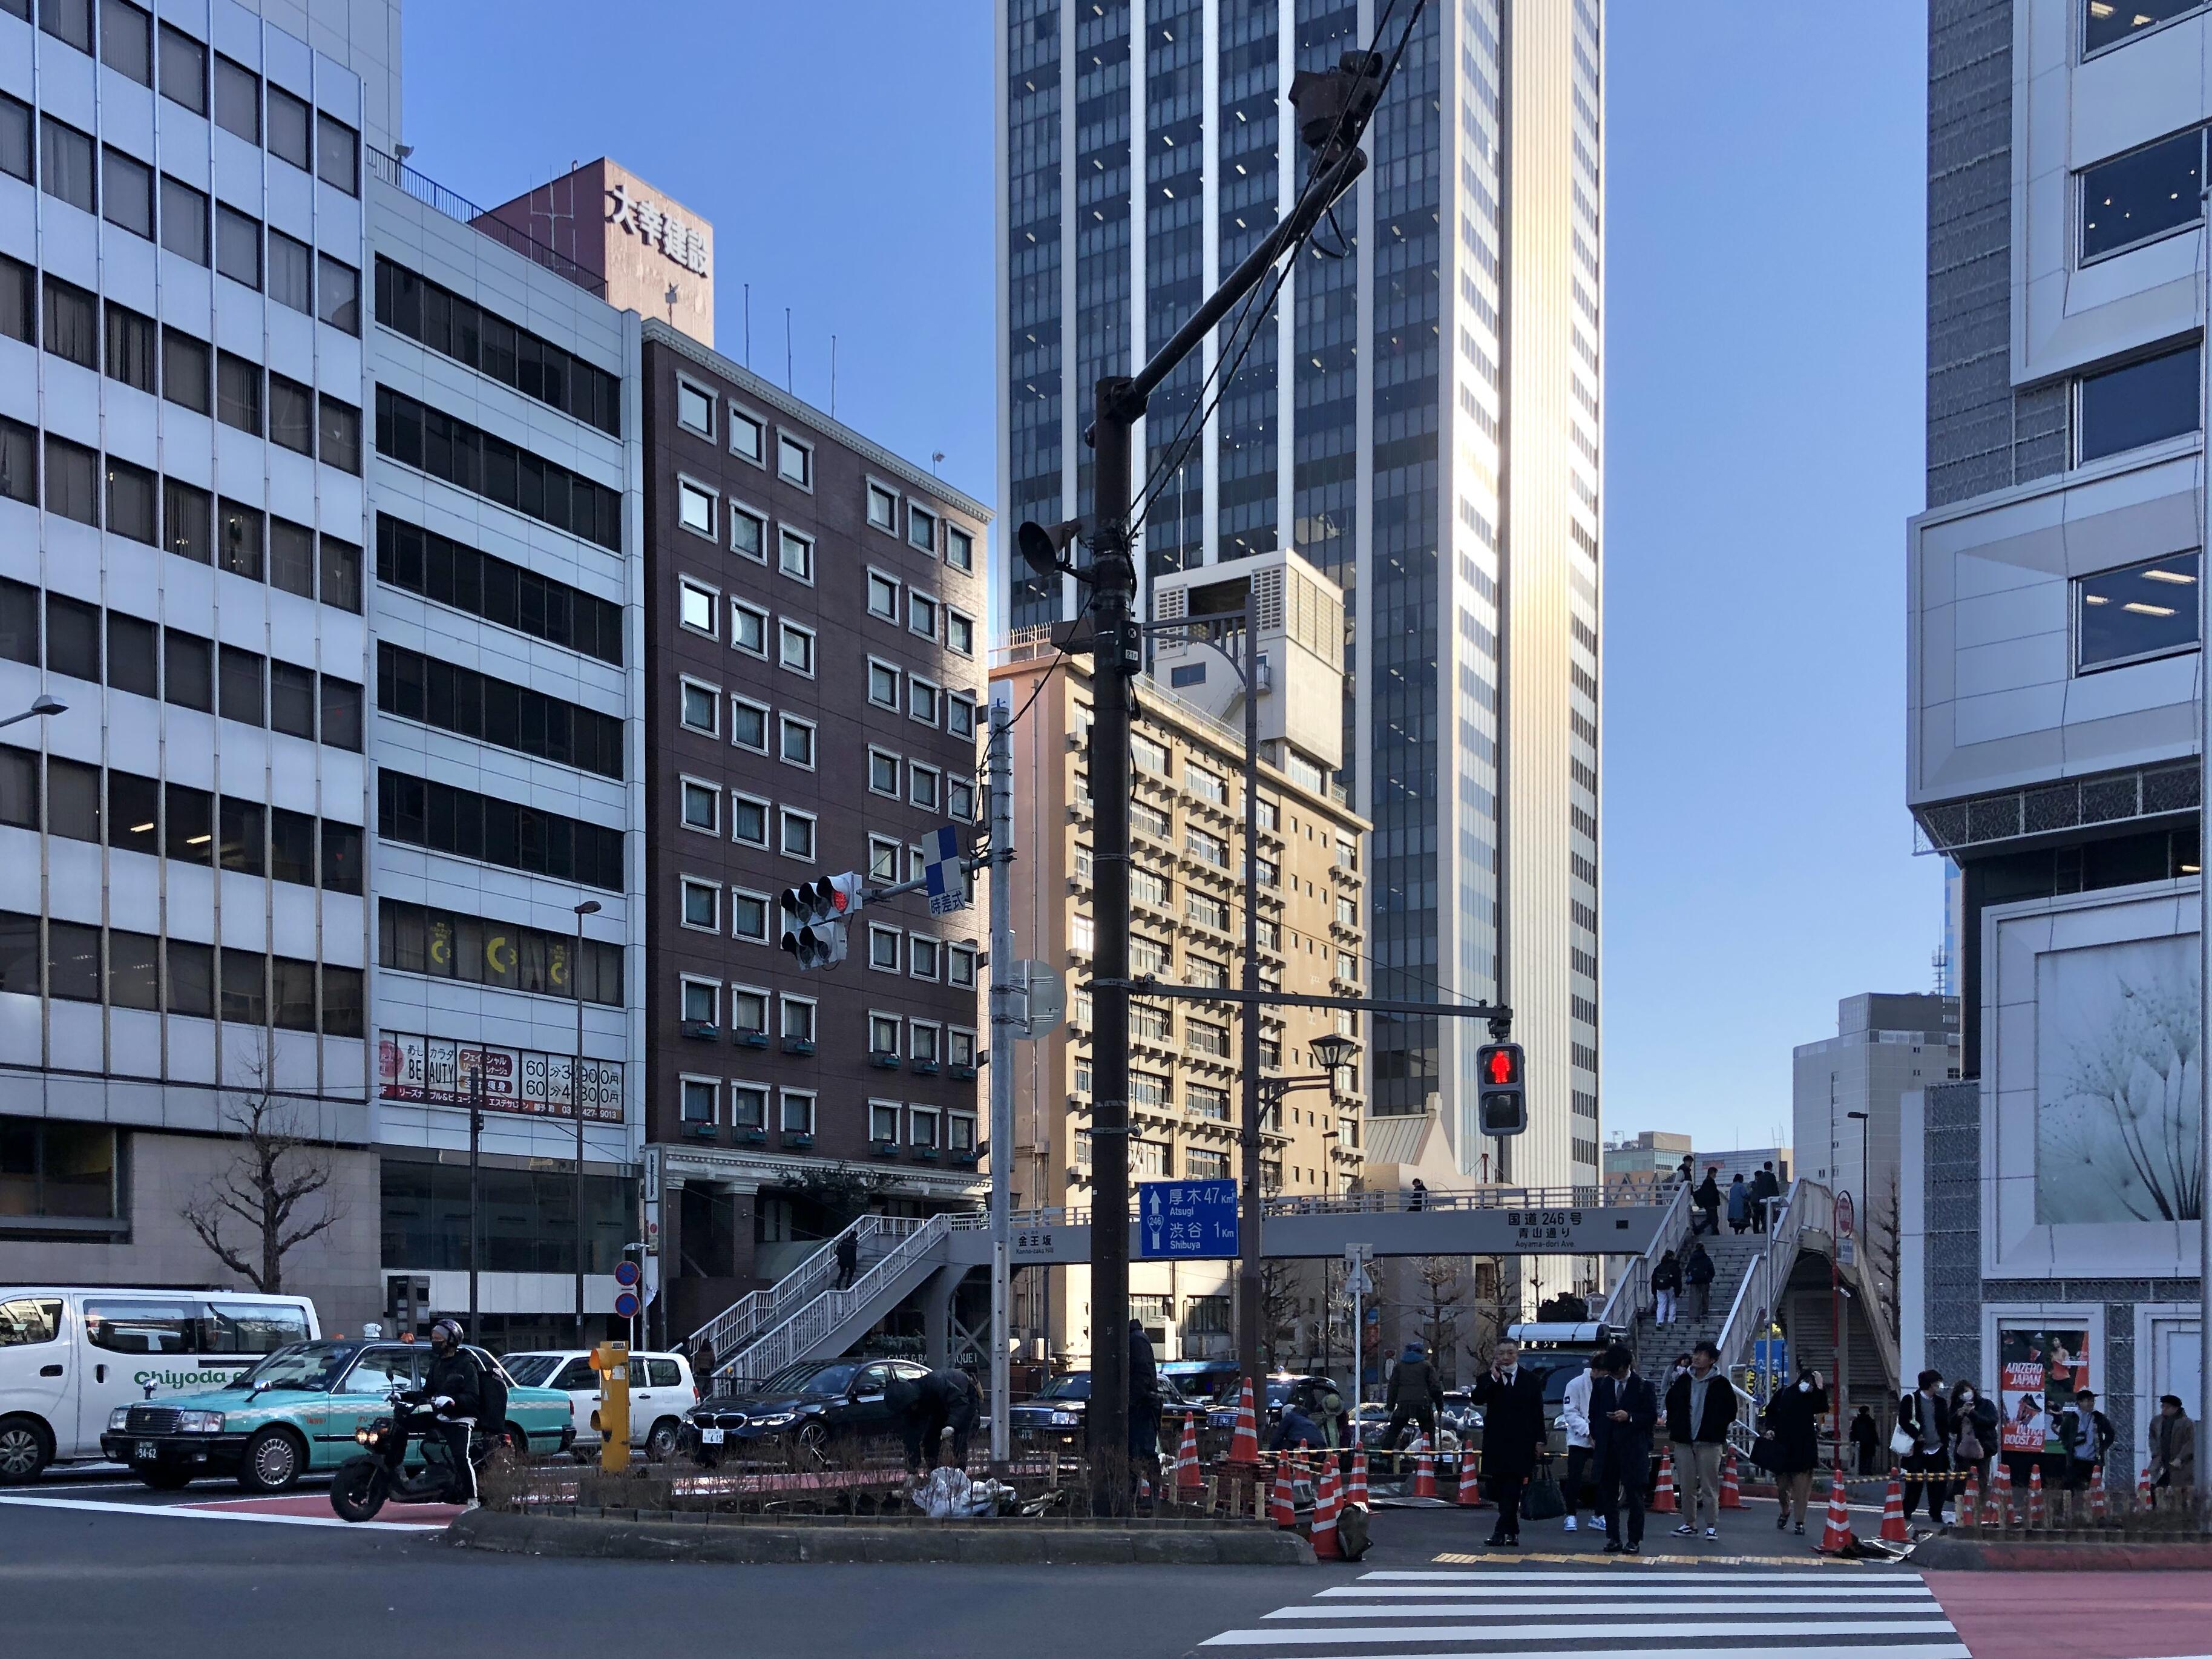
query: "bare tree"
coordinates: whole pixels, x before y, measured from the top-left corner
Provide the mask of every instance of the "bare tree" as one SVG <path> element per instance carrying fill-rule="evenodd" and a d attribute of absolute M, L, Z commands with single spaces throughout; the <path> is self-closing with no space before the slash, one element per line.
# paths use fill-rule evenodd
<path fill-rule="evenodd" d="M 1455 1381 L 1457 1346 L 1463 1289 L 1462 1279 L 1463 1259 L 1442 1256 L 1425 1256 L 1418 1259 L 1419 1298 L 1415 1310 L 1423 1338 L 1436 1365 L 1452 1373 L 1440 1380 L 1447 1383 Z"/>
<path fill-rule="evenodd" d="M 1262 1308 L 1261 1341 L 1264 1364 L 1274 1370 L 1285 1346 L 1295 1348 L 1299 1319 L 1307 1291 L 1301 1263 L 1289 1260 L 1272 1259 L 1263 1261 L 1261 1275 Z"/>
<path fill-rule="evenodd" d="M 331 1150 L 301 1133 L 301 1102 L 276 1094 L 270 1085 L 270 1056 L 265 1047 L 252 1066 L 250 1085 L 230 1094 L 222 1113 L 223 1123 L 238 1139 L 237 1154 L 228 1169 L 178 1212 L 216 1259 L 263 1294 L 282 1291 L 285 1260 L 295 1249 L 333 1228 L 349 1213 L 345 1201 L 330 1189 L 334 1170 Z"/>
<path fill-rule="evenodd" d="M 1899 1290 L 1901 1259 L 1900 1182 L 1897 1171 L 1890 1172 L 1885 1200 L 1872 1207 L 1866 1239 L 1868 1276 L 1871 1278 L 1877 1316 L 1884 1320 L 1893 1344 L 1901 1340 L 1901 1309 Z"/>

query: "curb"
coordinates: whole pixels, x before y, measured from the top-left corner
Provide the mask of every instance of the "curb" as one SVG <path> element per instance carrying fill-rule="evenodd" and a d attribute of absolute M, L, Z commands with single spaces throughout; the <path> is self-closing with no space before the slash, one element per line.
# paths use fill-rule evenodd
<path fill-rule="evenodd" d="M 2087 1540 L 1996 1543 L 1972 1541 L 1954 1536 L 1939 1535 L 1924 1540 L 1911 1553 L 1908 1564 L 1917 1570 L 1970 1571 L 2166 1571 L 2212 1569 L 2212 1540 L 2161 1543 L 2129 1543 Z"/>
<path fill-rule="evenodd" d="M 459 1516 L 442 1535 L 452 1545 L 499 1553 L 596 1559 L 698 1562 L 726 1565 L 927 1563 L 933 1564 L 1310 1566 L 1316 1559 L 1310 1543 L 1294 1533 L 1255 1528 L 1176 1529 L 1048 1528 L 989 1522 L 806 1527 L 581 1518 L 505 1514 L 485 1510 Z"/>

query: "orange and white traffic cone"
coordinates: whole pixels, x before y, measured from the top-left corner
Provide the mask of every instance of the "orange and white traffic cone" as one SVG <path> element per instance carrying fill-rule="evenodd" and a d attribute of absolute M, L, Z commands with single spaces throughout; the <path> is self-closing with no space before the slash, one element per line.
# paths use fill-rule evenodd
<path fill-rule="evenodd" d="M 2155 1503 L 2154 1490 L 2152 1483 L 2150 1466 L 2145 1465 L 2142 1469 L 2136 1492 L 2136 1501 L 2139 1510 L 2148 1512 L 2153 1510 Z"/>
<path fill-rule="evenodd" d="M 1275 1465 L 1274 1478 L 1267 1517 L 1279 1528 L 1286 1528 L 1295 1526 L 1296 1509 L 1290 1462 L 1286 1455 L 1279 1455 Z"/>
<path fill-rule="evenodd" d="M 1433 1498 L 1437 1497 L 1435 1462 L 1427 1437 L 1424 1434 L 1417 1438 L 1415 1445 L 1416 1468 L 1413 1495 L 1418 1498 Z"/>
<path fill-rule="evenodd" d="M 1979 1475 L 1978 1471 L 1972 1471 L 1967 1477 L 1967 1483 L 1961 1491 L 1956 1511 L 1956 1525 L 1961 1528 L 1972 1528 L 1979 1524 L 1979 1513 L 1981 1508 Z"/>
<path fill-rule="evenodd" d="M 1460 1506 L 1472 1509 L 1482 1506 L 1478 1473 L 1478 1461 L 1472 1450 L 1462 1443 L 1459 1461 L 1459 1477 L 1456 1492 L 1456 1502 Z"/>
<path fill-rule="evenodd" d="M 1344 1559 L 1337 1529 L 1341 1501 L 1334 1463 L 1324 1470 L 1316 1497 L 1310 1539 L 1316 1559 L 1323 1560 Z"/>
<path fill-rule="evenodd" d="M 1182 1492 L 1194 1492 L 1203 1486 L 1203 1480 L 1200 1462 L 1194 1419 L 1186 1417 L 1176 1457 L 1176 1486 Z"/>
<path fill-rule="evenodd" d="M 1677 1511 L 1677 1498 L 1670 1450 L 1663 1454 L 1659 1479 L 1655 1496 L 1650 1508 L 1651 1514 L 1670 1514 Z"/>
<path fill-rule="evenodd" d="M 1735 1455 L 1731 1447 L 1725 1455 L 1718 1499 L 1718 1509 L 1743 1509 L 1743 1504 Z"/>
<path fill-rule="evenodd" d="M 1911 1540 L 1902 1506 L 1901 1477 L 1899 1468 L 1893 1464 L 1884 1501 L 1884 1506 L 1879 1536 L 1883 1542 L 1908 1543 Z"/>
<path fill-rule="evenodd" d="M 1249 1378 L 1243 1381 L 1236 1414 L 1228 1461 L 1235 1464 L 1256 1465 L 1260 1460 L 1252 1383 Z"/>
<path fill-rule="evenodd" d="M 2093 1522 L 2101 1523 L 2108 1518 L 2107 1494 L 2103 1482 L 2101 1465 L 2093 1465 L 2089 1490 L 2089 1512 Z"/>
<path fill-rule="evenodd" d="M 1995 1501 L 1991 1523 L 2001 1526 L 2011 1526 L 2014 1516 L 2013 1484 L 2008 1463 L 2001 1458 L 1995 1467 Z"/>
<path fill-rule="evenodd" d="M 1830 1498 L 1820 1553 L 1837 1553 L 1848 1547 L 1851 1541 L 1847 1503 L 1839 1465 L 1830 1484 Z"/>
<path fill-rule="evenodd" d="M 2031 1467 L 2027 1502 L 2027 1523 L 2030 1528 L 2041 1528 L 2045 1522 L 2044 1496 L 2040 1463 Z"/>
<path fill-rule="evenodd" d="M 1345 1498 L 1346 1505 L 1355 1504 L 1364 1509 L 1369 1507 L 1368 1466 L 1364 1447 L 1355 1447 L 1352 1451 Z"/>

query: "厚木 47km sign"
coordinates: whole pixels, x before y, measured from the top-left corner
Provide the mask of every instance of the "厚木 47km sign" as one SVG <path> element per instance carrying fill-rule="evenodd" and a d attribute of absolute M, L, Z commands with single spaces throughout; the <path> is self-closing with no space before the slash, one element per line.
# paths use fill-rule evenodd
<path fill-rule="evenodd" d="M 1139 1253 L 1142 1257 L 1228 1257 L 1238 1254 L 1237 1182 L 1224 1179 L 1138 1183 Z"/>

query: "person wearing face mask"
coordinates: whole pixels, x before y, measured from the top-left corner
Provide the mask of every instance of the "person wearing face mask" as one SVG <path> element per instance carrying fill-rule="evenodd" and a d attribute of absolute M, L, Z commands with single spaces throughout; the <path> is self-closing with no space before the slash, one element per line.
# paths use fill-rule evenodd
<path fill-rule="evenodd" d="M 1980 1491 L 1986 1494 L 1990 1488 L 1994 1462 L 1999 1449 L 2000 1422 L 1996 1402 L 1981 1393 L 1970 1381 L 1961 1379 L 1954 1388 L 1950 1400 L 1952 1467 L 1958 1475 L 1957 1490 L 1963 1490 L 1970 1473 L 1978 1475 Z"/>
<path fill-rule="evenodd" d="M 1828 1406 L 1827 1395 L 1819 1371 L 1803 1372 L 1796 1382 L 1771 1399 L 1760 1419 L 1761 1437 L 1770 1443 L 1760 1462 L 1775 1473 L 1780 1501 L 1777 1530 L 1793 1527 L 1799 1536 L 1805 1533 L 1805 1513 L 1814 1470 L 1820 1463 L 1819 1424 Z"/>
<path fill-rule="evenodd" d="M 1949 1449 L 1954 1436 L 1948 1397 L 1942 1392 L 1940 1372 L 1932 1368 L 1919 1372 L 1915 1390 L 1900 1395 L 1896 1421 L 1899 1431 L 1910 1437 L 1914 1449 L 1902 1455 L 1904 1516 L 1909 1521 L 1925 1491 L 1929 1519 L 1941 1524 L 1946 1481 L 1922 1477 L 1945 1474 L 1951 1468 Z"/>

